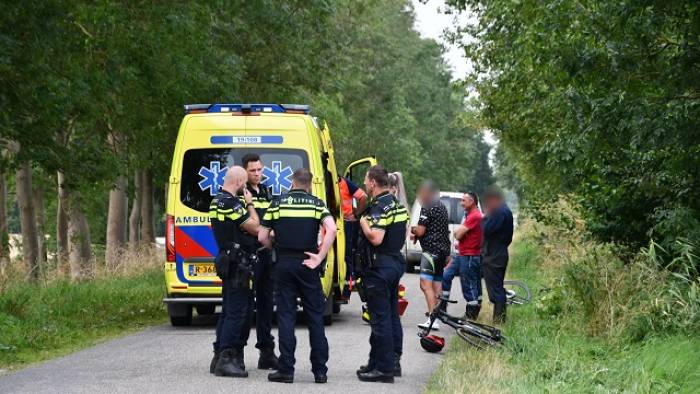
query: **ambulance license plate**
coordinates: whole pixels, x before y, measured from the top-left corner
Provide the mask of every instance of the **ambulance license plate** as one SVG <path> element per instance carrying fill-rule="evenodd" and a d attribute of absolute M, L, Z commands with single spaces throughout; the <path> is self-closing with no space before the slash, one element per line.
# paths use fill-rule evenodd
<path fill-rule="evenodd" d="M 211 277 L 216 276 L 216 272 L 214 264 L 189 264 L 189 276 L 193 277 L 197 276 L 204 277 Z"/>

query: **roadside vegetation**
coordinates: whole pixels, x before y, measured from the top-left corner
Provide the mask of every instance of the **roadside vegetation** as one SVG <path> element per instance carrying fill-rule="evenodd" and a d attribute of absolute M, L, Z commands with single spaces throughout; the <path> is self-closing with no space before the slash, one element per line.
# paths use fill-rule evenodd
<path fill-rule="evenodd" d="M 428 393 L 503 392 L 695 392 L 700 385 L 700 367 L 697 362 L 700 346 L 700 283 L 697 276 L 697 250 L 687 243 L 685 256 L 674 259 L 673 266 L 659 264 L 661 251 L 656 244 L 643 249 L 625 264 L 618 256 L 620 246 L 592 240 L 576 207 L 561 199 L 558 203 L 540 212 L 540 220 L 527 219 L 519 228 L 512 248 L 512 257 L 508 277 L 526 281 L 533 292 L 533 301 L 530 305 L 511 307 L 503 330 L 508 339 L 505 349 L 478 352 L 468 347 L 458 337 L 452 340 L 438 369 L 426 388 Z M 480 316 L 486 322 L 491 321 L 487 311 Z"/>
<path fill-rule="evenodd" d="M 68 274 L 55 269 L 46 272 L 46 277 L 34 283 L 26 283 L 26 270 L 22 264 L 11 264 L 0 277 L 0 369 L 14 369 L 30 363 L 66 354 L 95 344 L 110 338 L 155 324 L 165 322 L 167 317 L 162 304 L 163 282 L 161 251 L 145 251 L 124 256 L 124 262 L 116 268 L 108 268 L 103 264 L 97 264 L 94 268 L 95 278 L 78 282 L 71 281 Z"/>

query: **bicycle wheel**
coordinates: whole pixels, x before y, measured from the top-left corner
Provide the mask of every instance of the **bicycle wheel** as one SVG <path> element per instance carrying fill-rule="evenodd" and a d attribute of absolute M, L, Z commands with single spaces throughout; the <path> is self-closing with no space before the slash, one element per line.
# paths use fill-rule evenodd
<path fill-rule="evenodd" d="M 524 283 L 520 281 L 514 280 L 505 280 L 503 283 L 506 290 L 507 296 L 507 303 L 513 305 L 521 305 L 529 303 L 531 300 L 531 292 L 528 286 Z"/>
<path fill-rule="evenodd" d="M 499 331 L 497 329 L 490 327 L 486 329 L 481 325 L 477 325 L 467 324 L 457 329 L 457 335 L 471 345 L 480 350 L 482 350 L 500 345 L 502 338 Z"/>

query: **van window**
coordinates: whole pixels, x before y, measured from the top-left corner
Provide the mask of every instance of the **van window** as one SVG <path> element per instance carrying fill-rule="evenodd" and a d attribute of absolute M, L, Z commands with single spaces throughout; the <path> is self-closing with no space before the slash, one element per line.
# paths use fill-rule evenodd
<path fill-rule="evenodd" d="M 461 199 L 457 198 L 447 197 L 441 197 L 440 199 L 442 204 L 445 206 L 448 212 L 449 222 L 451 224 L 462 224 L 464 217 L 464 210 L 461 205 Z"/>
<path fill-rule="evenodd" d="M 271 187 L 273 194 L 279 195 L 291 189 L 291 178 L 293 171 L 299 168 L 309 168 L 308 156 L 305 151 L 296 149 L 262 148 L 208 148 L 206 149 L 191 149 L 185 152 L 182 165 L 180 199 L 182 203 L 188 207 L 200 212 L 207 212 L 212 197 L 216 195 L 223 184 L 223 178 L 227 169 L 233 165 L 240 165 L 242 157 L 248 153 L 256 153 L 260 156 L 264 166 L 263 173 L 263 183 Z"/>

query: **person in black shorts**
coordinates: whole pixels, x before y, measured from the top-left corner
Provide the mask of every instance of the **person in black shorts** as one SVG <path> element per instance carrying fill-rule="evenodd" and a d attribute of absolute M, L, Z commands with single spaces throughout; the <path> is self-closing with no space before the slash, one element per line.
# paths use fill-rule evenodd
<path fill-rule="evenodd" d="M 451 246 L 449 235 L 449 225 L 447 209 L 440 201 L 438 187 L 434 182 L 427 180 L 422 183 L 418 190 L 418 199 L 421 206 L 420 217 L 417 225 L 411 228 L 414 242 L 419 239 L 422 251 L 420 270 L 420 286 L 425 296 L 429 315 L 437 304 L 437 297 L 441 294 L 442 284 L 442 276 L 446 261 L 450 253 Z M 425 328 L 430 324 L 429 319 L 424 323 L 418 324 L 420 328 Z M 436 321 L 431 328 L 438 329 L 439 325 Z"/>

